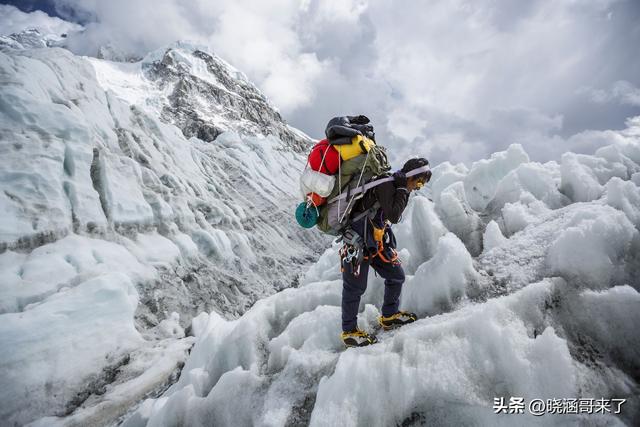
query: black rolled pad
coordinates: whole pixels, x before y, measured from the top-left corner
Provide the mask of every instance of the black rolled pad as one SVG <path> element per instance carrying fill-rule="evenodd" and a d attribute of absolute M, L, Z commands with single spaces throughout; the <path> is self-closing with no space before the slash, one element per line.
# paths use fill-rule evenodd
<path fill-rule="evenodd" d="M 359 115 L 357 116 L 347 116 L 347 118 L 351 124 L 364 125 L 370 123 L 370 119 L 367 116 L 363 115 Z"/>
<path fill-rule="evenodd" d="M 344 117 L 336 117 L 331 119 L 327 125 L 325 130 L 325 134 L 329 140 L 345 136 L 350 137 L 363 134 L 357 130 L 352 128 L 348 118 L 343 116 Z"/>

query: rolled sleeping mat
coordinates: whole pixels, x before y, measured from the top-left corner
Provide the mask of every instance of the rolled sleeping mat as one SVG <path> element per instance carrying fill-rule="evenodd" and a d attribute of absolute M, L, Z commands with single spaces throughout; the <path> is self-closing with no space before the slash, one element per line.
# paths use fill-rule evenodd
<path fill-rule="evenodd" d="M 368 138 L 361 135 L 358 135 L 351 138 L 351 144 L 334 145 L 334 147 L 339 153 L 343 161 L 346 161 L 368 152 L 375 143 L 374 141 Z"/>
<path fill-rule="evenodd" d="M 297 207 L 295 212 L 295 216 L 298 224 L 304 228 L 312 228 L 317 224 L 318 220 L 318 211 L 316 207 L 306 202 L 301 202 Z"/>

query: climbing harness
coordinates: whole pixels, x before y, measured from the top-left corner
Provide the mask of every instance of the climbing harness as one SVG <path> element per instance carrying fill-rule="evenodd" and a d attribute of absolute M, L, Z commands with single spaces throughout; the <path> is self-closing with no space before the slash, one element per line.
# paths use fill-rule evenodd
<path fill-rule="evenodd" d="M 341 270 L 343 273 L 348 265 L 354 276 L 358 277 L 360 272 L 360 265 L 364 257 L 364 244 L 363 240 L 358 233 L 351 229 L 347 229 L 341 237 L 344 244 L 339 253 L 341 260 Z"/>

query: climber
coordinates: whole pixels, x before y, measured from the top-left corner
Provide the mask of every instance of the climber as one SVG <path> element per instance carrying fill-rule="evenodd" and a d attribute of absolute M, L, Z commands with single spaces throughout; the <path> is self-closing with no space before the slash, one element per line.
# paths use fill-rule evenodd
<path fill-rule="evenodd" d="M 357 328 L 357 317 L 360 300 L 367 287 L 367 276 L 370 266 L 385 280 L 384 301 L 378 322 L 385 331 L 417 320 L 415 314 L 399 310 L 399 300 L 405 275 L 395 250 L 396 242 L 390 225 L 399 221 L 408 201 L 410 192 L 421 188 L 431 177 L 431 170 L 409 177 L 404 175 L 415 169 L 423 168 L 429 164 L 425 158 L 412 158 L 406 162 L 402 169 L 393 174 L 394 179 L 368 190 L 355 206 L 351 214 L 352 222 L 343 236 L 344 246 L 341 251 L 343 282 L 342 305 L 342 330 L 341 339 L 347 347 L 371 345 L 378 341 L 375 336 Z"/>

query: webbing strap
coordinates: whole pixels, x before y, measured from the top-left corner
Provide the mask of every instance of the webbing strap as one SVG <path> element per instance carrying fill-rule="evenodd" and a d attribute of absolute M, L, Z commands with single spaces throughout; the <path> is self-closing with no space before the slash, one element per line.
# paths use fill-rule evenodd
<path fill-rule="evenodd" d="M 380 207 L 380 203 L 376 201 L 373 206 L 364 211 L 356 216 L 352 219 L 351 218 L 351 222 L 356 222 L 361 219 L 372 214 L 375 214 Z"/>
<path fill-rule="evenodd" d="M 342 224 L 341 233 L 351 224 L 365 217 L 370 215 L 375 214 L 380 207 L 378 200 L 372 206 L 359 214 L 344 224 Z M 335 241 L 336 244 L 343 240 L 343 235 L 340 235 Z"/>
<path fill-rule="evenodd" d="M 346 209 L 345 207 L 345 212 L 339 219 L 340 224 L 344 219 L 346 214 L 350 211 L 350 208 L 352 208 L 352 203 L 354 202 L 356 195 L 360 193 L 359 191 L 354 191 L 352 194 L 350 191 L 350 186 L 347 190 L 347 195 L 344 197 L 348 197 L 350 192 L 352 196 L 348 203 Z M 362 179 L 365 167 L 363 166 L 359 176 L 358 183 L 357 181 L 356 188 L 359 186 Z M 369 156 L 370 152 L 371 151 L 367 151 L 364 164 L 366 164 L 366 162 Z M 342 196 L 342 190 L 341 188 L 341 192 L 340 196 Z M 364 185 L 363 183 L 363 187 L 364 189 Z"/>
<path fill-rule="evenodd" d="M 395 179 L 392 177 L 386 177 L 376 180 L 372 181 L 362 186 L 357 187 L 353 189 L 354 190 L 348 194 L 354 196 L 358 194 L 363 193 L 383 183 L 392 181 Z M 406 177 L 409 177 L 421 174 L 426 172 L 429 170 L 429 166 L 427 165 L 419 168 L 414 169 L 406 173 Z M 327 202 L 327 204 L 330 204 L 340 200 L 348 197 L 346 194 L 342 193 L 336 196 Z"/>

